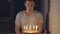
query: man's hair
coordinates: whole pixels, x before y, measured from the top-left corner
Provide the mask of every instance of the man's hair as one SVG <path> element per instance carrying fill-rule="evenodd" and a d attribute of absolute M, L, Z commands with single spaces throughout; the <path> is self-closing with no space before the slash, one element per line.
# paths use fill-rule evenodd
<path fill-rule="evenodd" d="M 24 2 L 28 1 L 33 2 L 31 1 L 36 2 L 34 0 L 27 0 Z"/>
<path fill-rule="evenodd" d="M 28 1 L 35 1 L 33 0 L 25 0 Z"/>

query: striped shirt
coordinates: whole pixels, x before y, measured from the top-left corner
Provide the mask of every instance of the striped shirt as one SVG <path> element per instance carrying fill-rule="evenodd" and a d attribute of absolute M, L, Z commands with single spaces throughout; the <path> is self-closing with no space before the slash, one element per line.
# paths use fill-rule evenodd
<path fill-rule="evenodd" d="M 15 24 L 16 25 L 20 24 L 22 28 L 22 32 L 23 32 L 25 28 L 25 30 L 29 29 L 27 30 L 32 29 L 32 31 L 35 27 L 36 30 L 36 26 L 38 26 L 38 30 L 40 30 L 40 24 L 43 23 L 43 17 L 41 13 L 37 11 L 34 11 L 32 15 L 30 15 L 30 16 L 26 14 L 26 11 L 22 11 L 18 13 L 17 13 L 16 17 Z"/>

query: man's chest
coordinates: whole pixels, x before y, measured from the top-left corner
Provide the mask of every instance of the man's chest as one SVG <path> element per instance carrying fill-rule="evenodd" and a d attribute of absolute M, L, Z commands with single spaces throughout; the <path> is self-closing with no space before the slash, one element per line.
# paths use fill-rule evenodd
<path fill-rule="evenodd" d="M 23 15 L 25 16 L 22 16 L 20 20 L 21 22 L 27 24 L 25 23 L 29 24 L 27 23 L 32 24 L 36 24 L 38 20 L 38 16 L 34 15 L 30 16 Z"/>

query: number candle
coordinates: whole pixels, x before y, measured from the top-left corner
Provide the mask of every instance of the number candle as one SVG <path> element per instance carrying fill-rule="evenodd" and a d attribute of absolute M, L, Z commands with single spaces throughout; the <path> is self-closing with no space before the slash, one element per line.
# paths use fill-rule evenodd
<path fill-rule="evenodd" d="M 35 29 L 35 25 L 33 25 L 33 31 Z"/>
<path fill-rule="evenodd" d="M 28 30 L 28 25 L 26 25 L 26 30 Z"/>
<path fill-rule="evenodd" d="M 25 31 L 25 27 L 24 25 L 24 29 Z"/>
<path fill-rule="evenodd" d="M 36 24 L 36 32 L 38 30 L 38 26 Z"/>
<path fill-rule="evenodd" d="M 31 30 L 31 25 L 29 25 L 29 30 Z"/>

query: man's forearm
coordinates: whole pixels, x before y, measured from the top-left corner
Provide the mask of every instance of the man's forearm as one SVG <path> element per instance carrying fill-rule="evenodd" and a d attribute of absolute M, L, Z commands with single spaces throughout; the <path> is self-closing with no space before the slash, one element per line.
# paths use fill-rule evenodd
<path fill-rule="evenodd" d="M 15 27 L 15 30 L 16 34 L 21 34 L 20 31 L 20 26 L 19 25 Z"/>
<path fill-rule="evenodd" d="M 39 29 L 41 33 L 43 28 L 43 23 L 40 23 L 40 28 Z"/>
<path fill-rule="evenodd" d="M 16 34 L 22 34 L 20 32 L 16 32 Z"/>
<path fill-rule="evenodd" d="M 15 32 L 17 33 L 15 34 L 21 34 L 19 30 Z"/>

